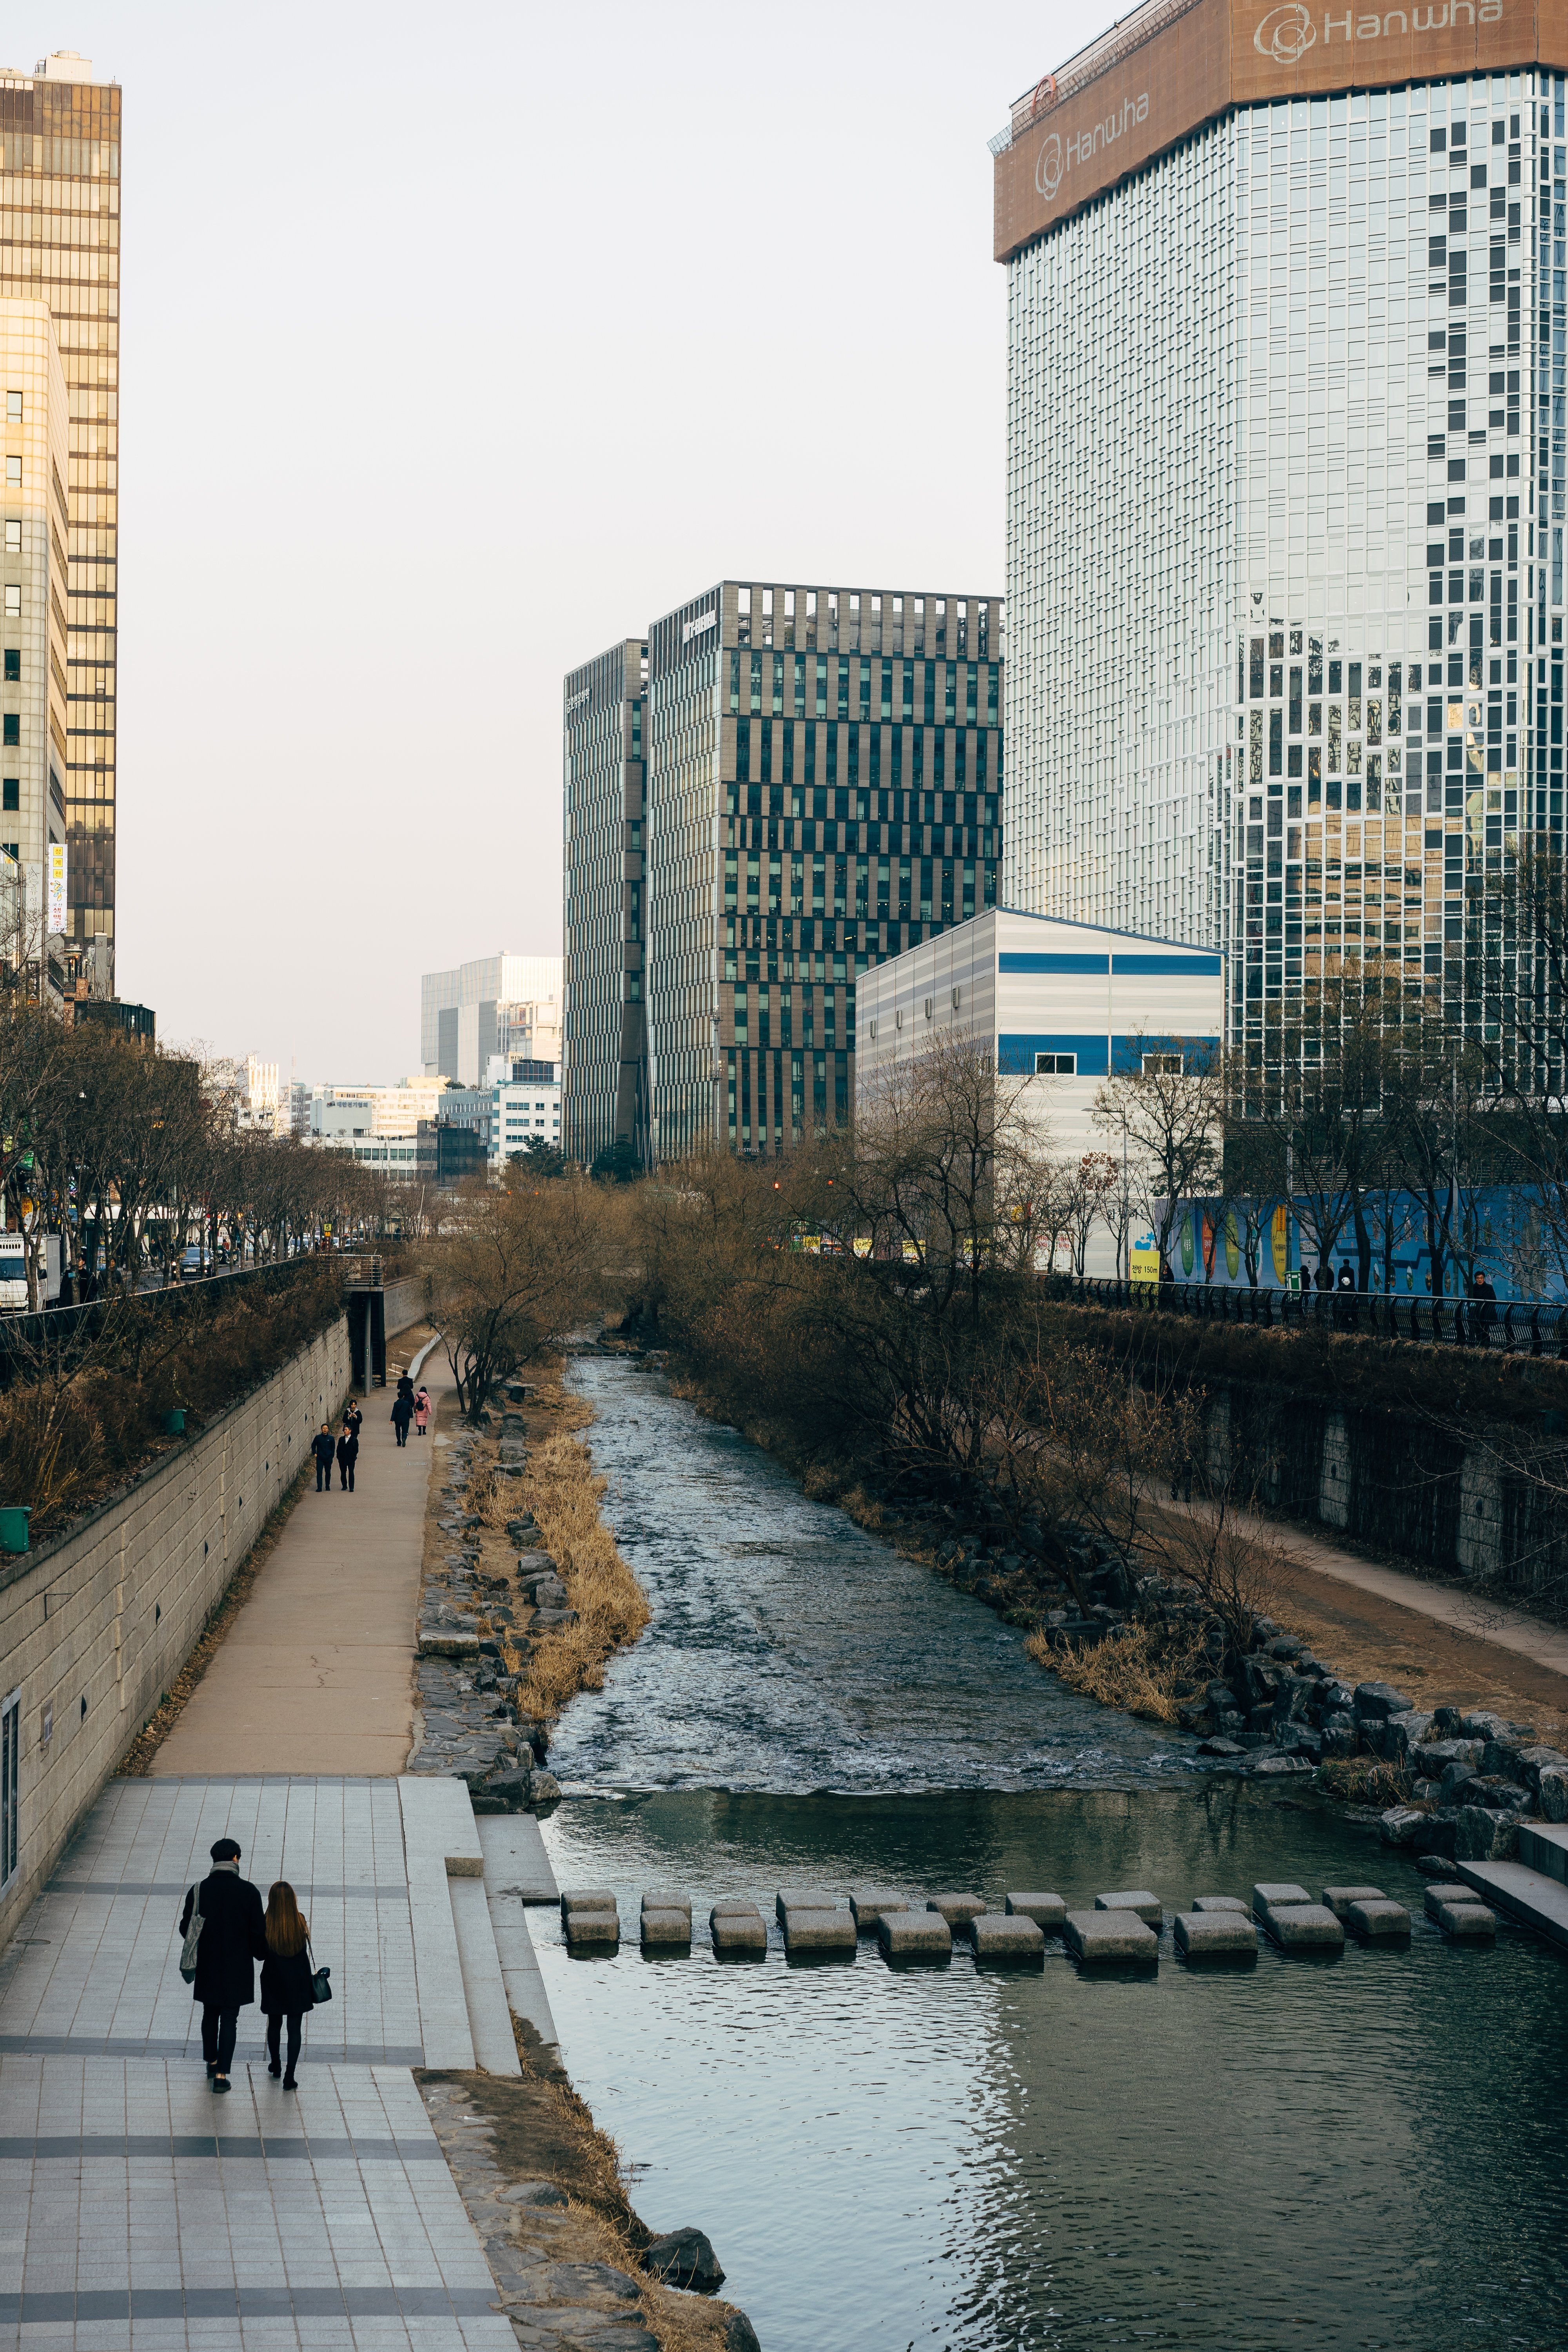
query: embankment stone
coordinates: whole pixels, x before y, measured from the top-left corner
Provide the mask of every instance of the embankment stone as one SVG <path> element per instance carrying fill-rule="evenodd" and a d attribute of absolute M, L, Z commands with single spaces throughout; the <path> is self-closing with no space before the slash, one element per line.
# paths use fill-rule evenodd
<path fill-rule="evenodd" d="M 646 2270 L 669 2286 L 710 2293 L 723 2284 L 725 2274 L 711 2244 L 703 2232 L 693 2228 L 685 2228 L 653 2238 L 641 2257 Z"/>

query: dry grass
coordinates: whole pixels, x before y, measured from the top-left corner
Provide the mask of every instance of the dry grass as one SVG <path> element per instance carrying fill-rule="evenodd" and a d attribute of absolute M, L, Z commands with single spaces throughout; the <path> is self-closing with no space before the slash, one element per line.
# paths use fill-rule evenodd
<path fill-rule="evenodd" d="M 276 1547 L 289 1517 L 309 1483 L 312 1465 L 308 1457 L 297 1476 L 262 1526 L 249 1549 L 210 1614 L 202 1633 L 159 1706 L 134 1739 L 117 1768 L 118 1777 L 149 1777 L 156 1753 L 174 1727 L 239 1612 L 250 1598 L 258 1574 Z"/>
<path fill-rule="evenodd" d="M 1384 1809 L 1410 1802 L 1413 1783 L 1410 1774 L 1401 1767 L 1363 1755 L 1352 1758 L 1331 1759 L 1321 1768 L 1318 1784 L 1346 1802 Z"/>
<path fill-rule="evenodd" d="M 1058 1676 L 1066 1685 L 1110 1706 L 1172 1725 L 1178 1721 L 1178 1708 L 1213 1673 L 1206 1649 L 1196 1640 L 1178 1644 L 1160 1641 L 1149 1627 L 1132 1625 L 1089 1647 L 1055 1649 L 1042 1633 L 1027 1636 L 1026 1653 Z"/>

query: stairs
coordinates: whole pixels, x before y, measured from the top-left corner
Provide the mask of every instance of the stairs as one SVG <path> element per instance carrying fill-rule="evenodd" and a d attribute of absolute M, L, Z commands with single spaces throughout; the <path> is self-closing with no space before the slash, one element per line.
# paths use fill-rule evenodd
<path fill-rule="evenodd" d="M 1512 1862 L 1457 1862 L 1454 1866 L 1456 1877 L 1478 1890 L 1493 1907 L 1568 1949 L 1568 1826 L 1522 1821 L 1519 1826 L 1519 1860 Z"/>

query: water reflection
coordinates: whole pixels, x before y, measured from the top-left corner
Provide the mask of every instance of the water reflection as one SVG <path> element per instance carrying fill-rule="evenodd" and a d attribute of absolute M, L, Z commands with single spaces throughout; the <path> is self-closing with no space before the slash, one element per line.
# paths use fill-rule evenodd
<path fill-rule="evenodd" d="M 621 1359 L 578 1359 L 573 1377 L 595 1406 L 594 1461 L 610 1482 L 605 1507 L 620 1547 L 651 1598 L 654 1622 L 635 1649 L 612 1662 L 604 1689 L 572 1703 L 551 1757 L 563 1785 L 879 1790 L 920 1788 L 1148 1785 L 1193 1773 L 1194 1740 L 1067 1693 L 1024 1655 L 1021 1634 L 984 1606 L 858 1529 L 838 1508 L 808 1500 L 781 1468 L 733 1430 L 717 1427 L 670 1394 L 659 1376 Z"/>
<path fill-rule="evenodd" d="M 1568 2073 L 1559 2021 L 1568 1975 L 1544 1948 L 1506 1934 L 1495 1952 L 1456 1951 L 1419 1924 L 1408 1953 L 1350 1951 L 1329 1968 L 1263 1957 L 1250 1974 L 1190 1974 L 1166 1951 L 1156 1978 L 1093 1982 L 1054 1955 L 1041 1975 L 889 1974 L 868 1947 L 842 1969 L 718 1968 L 700 1942 L 689 1958 L 645 1964 L 633 1945 L 608 1962 L 569 1961 L 548 1914 L 532 1914 L 568 2065 L 601 2122 L 638 2158 L 636 2200 L 653 2225 L 708 2229 L 768 2352 L 927 2345 L 978 2352 L 1140 2342 L 1187 2347 L 1561 2345 L 1565 2194 L 1561 2118 Z M 1151 1885 L 1172 1905 L 1280 1875 L 1320 1885 L 1370 1877 L 1420 1910 L 1416 1874 L 1335 1817 L 1213 1781 L 1174 1791 L 800 1799 L 694 1791 L 568 1802 L 546 1830 L 562 1882 L 616 1885 L 630 1920 L 644 1887 L 676 1883 L 693 1894 L 700 1920 L 719 1895 L 770 1899 L 779 1885 L 886 1881 L 905 1891 L 1044 1885 L 1084 1901 L 1109 1886 Z"/>

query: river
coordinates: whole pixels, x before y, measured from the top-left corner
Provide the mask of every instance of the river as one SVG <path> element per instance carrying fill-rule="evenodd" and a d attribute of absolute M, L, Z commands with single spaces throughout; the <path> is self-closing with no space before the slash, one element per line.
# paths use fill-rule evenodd
<path fill-rule="evenodd" d="M 867 1878 L 905 1893 L 1044 1886 L 1085 1903 L 1111 1887 L 1151 1886 L 1173 1908 L 1268 1877 L 1380 1885 L 1421 1913 L 1415 1872 L 1327 1808 L 1194 1770 L 1187 1743 L 1063 1694 L 993 1614 L 813 1502 L 742 1437 L 706 1422 L 640 1366 L 595 1357 L 577 1363 L 612 1525 L 655 1610 L 645 1639 L 567 1710 L 552 1759 L 572 1792 L 545 1829 L 562 1884 L 612 1884 L 632 1924 L 642 1889 L 674 1883 L 691 1894 L 700 1932 L 689 1958 L 571 1959 L 550 1914 L 532 1914 L 564 2057 L 576 2084 L 632 2160 L 633 2198 L 652 2226 L 707 2229 L 767 2352 L 1015 2352 L 1128 2344 L 1215 2347 L 1560 2347 L 1564 2342 L 1566 1971 L 1553 1952 L 1506 1929 L 1493 1950 L 1453 1949 L 1419 1919 L 1407 1951 L 1348 1950 L 1329 1966 L 1263 1956 L 1247 1974 L 1189 1972 L 1165 1949 L 1152 1979 L 1083 1978 L 1053 1945 L 1043 1973 L 986 1975 L 961 1956 L 941 1973 L 891 1974 L 866 1944 L 851 1966 L 716 1966 L 701 1929 L 712 1900 L 809 1883 L 838 1892 Z"/>

